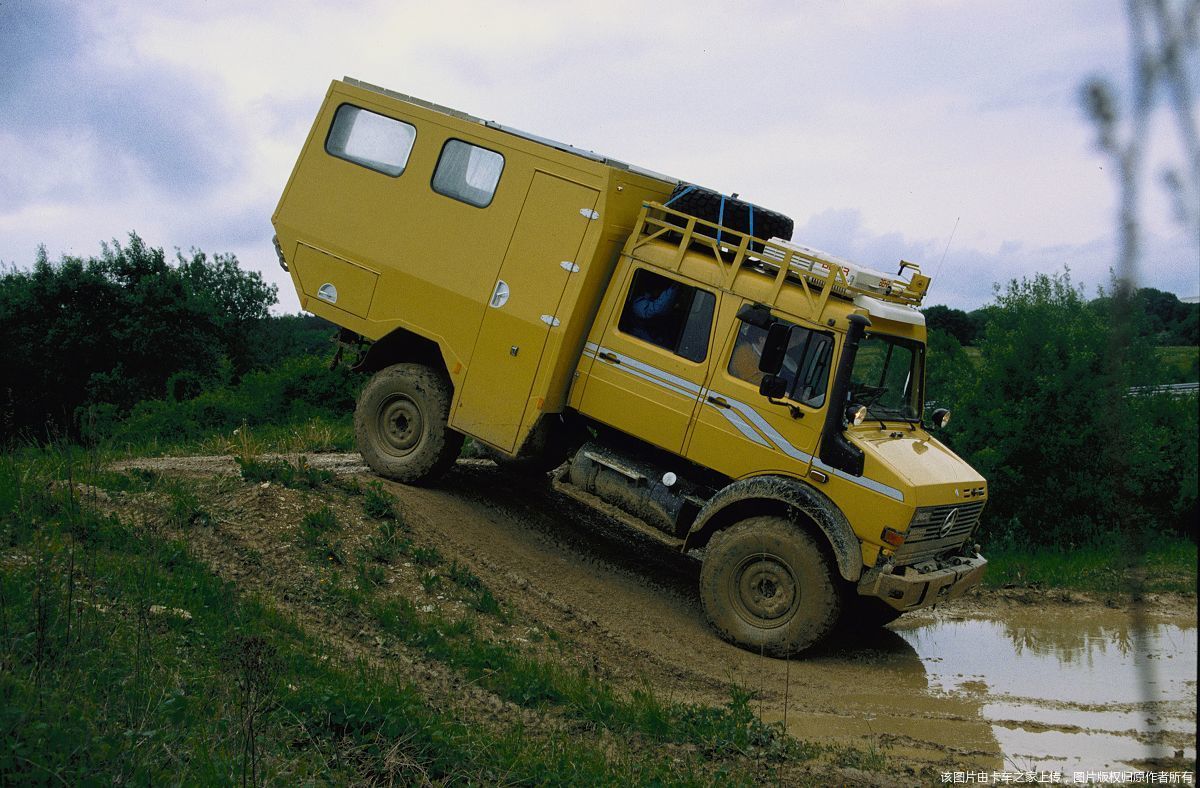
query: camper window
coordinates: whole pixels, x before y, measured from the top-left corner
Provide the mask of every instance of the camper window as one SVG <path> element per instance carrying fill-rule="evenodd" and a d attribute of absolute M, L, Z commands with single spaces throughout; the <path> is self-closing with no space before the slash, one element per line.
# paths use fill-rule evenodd
<path fill-rule="evenodd" d="M 500 154 L 459 140 L 451 139 L 444 146 L 432 180 L 432 188 L 439 193 L 478 207 L 485 207 L 491 203 L 504 166 L 504 157 Z"/>
<path fill-rule="evenodd" d="M 400 175 L 405 169 L 416 135 L 416 129 L 409 124 L 348 104 L 342 104 L 337 110 L 326 141 L 326 151 L 332 155 L 394 177 Z"/>

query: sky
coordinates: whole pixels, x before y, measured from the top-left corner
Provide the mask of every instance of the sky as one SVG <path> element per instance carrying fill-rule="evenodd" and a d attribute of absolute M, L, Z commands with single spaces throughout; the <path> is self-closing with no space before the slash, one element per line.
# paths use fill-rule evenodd
<path fill-rule="evenodd" d="M 1078 97 L 1085 79 L 1104 75 L 1120 87 L 1130 71 L 1125 4 L 1114 0 L 884 0 L 760 2 L 444 2 L 260 0 L 124 1 L 0 0 L 0 264 L 28 268 L 43 243 L 50 257 L 97 255 L 101 242 L 136 232 L 153 246 L 229 253 L 279 287 L 278 312 L 298 312 L 299 300 L 273 253 L 270 217 L 331 80 L 350 76 L 748 199 L 795 219 L 794 240 L 883 271 L 894 271 L 900 259 L 918 262 L 934 279 L 928 301 L 971 310 L 991 300 L 996 282 L 1067 269 L 1091 296 L 1117 263 L 1117 182 Z M 1200 237 L 1176 218 L 1160 172 L 1182 160 L 1176 127 L 1165 110 L 1150 116 L 1140 224 L 1144 239 L 1138 283 L 1189 297 L 1200 294 Z M 1200 84 L 1200 64 L 1191 62 L 1192 84 Z"/>

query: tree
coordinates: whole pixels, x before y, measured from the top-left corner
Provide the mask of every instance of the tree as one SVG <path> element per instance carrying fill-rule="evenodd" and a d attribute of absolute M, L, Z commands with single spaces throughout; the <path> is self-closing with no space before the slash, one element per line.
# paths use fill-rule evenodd
<path fill-rule="evenodd" d="M 979 325 L 966 312 L 942 305 L 935 305 L 922 310 L 926 320 L 926 324 L 929 329 L 935 329 L 946 333 L 954 337 L 960 345 L 974 345 Z"/>
<path fill-rule="evenodd" d="M 1116 525 L 1111 515 L 1117 511 L 1119 494 L 1105 449 L 1111 431 L 1126 426 L 1109 423 L 1109 414 L 1124 400 L 1125 381 L 1112 378 L 1105 364 L 1110 332 L 1064 273 L 1012 281 L 996 294 L 996 304 L 980 345 L 982 364 L 948 433 L 951 441 L 990 482 L 990 521 L 1017 539 L 1043 544 L 1076 542 Z"/>
<path fill-rule="evenodd" d="M 201 381 L 216 378 L 223 364 L 240 357 L 245 331 L 266 316 L 277 292 L 255 272 L 241 271 L 232 255 L 209 259 L 200 252 L 172 267 L 161 250 L 149 247 L 133 232 L 126 243 L 103 244 L 100 256 L 87 259 L 68 257 L 53 265 L 41 249 L 31 271 L 11 270 L 0 277 L 0 340 L 7 351 L 7 382 L 0 392 L 2 439 L 21 432 L 40 439 L 49 431 L 75 432 L 77 414 L 84 405 L 96 406 L 107 413 L 124 413 L 142 398 L 165 396 L 168 379 L 183 373 Z"/>

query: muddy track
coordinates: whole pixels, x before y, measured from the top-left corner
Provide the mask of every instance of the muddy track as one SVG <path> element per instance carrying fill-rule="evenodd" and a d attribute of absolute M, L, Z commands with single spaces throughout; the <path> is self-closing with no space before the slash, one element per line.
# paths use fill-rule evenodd
<path fill-rule="evenodd" d="M 985 680 L 960 680 L 955 692 L 945 690 L 938 657 L 920 656 L 904 633 L 940 622 L 1006 620 L 1059 609 L 1068 620 L 1110 614 L 1099 602 L 1066 595 L 1030 595 L 1026 592 L 980 593 L 938 610 L 912 614 L 867 639 L 837 640 L 801 659 L 777 660 L 734 647 L 721 640 L 705 622 L 697 592 L 699 565 L 549 489 L 545 479 L 515 477 L 484 460 L 461 460 L 436 487 L 420 488 L 384 483 L 400 501 L 406 521 L 423 540 L 470 566 L 501 599 L 531 623 L 559 632 L 571 646 L 570 658 L 630 690 L 650 683 L 658 695 L 674 700 L 719 705 L 728 701 L 731 683 L 756 691 L 760 715 L 768 721 L 783 720 L 792 733 L 803 739 L 888 748 L 889 757 L 911 769 L 1015 768 L 998 739 L 1009 729 L 1085 735 L 1091 731 L 1069 723 L 1055 724 L 1053 703 L 1026 703 L 990 689 Z M 236 468 L 228 458 L 165 458 L 135 461 L 139 465 L 201 475 L 232 473 Z M 342 473 L 370 477 L 357 455 L 315 455 L 309 462 Z M 1194 621 L 1194 600 L 1171 598 L 1153 606 L 1161 619 Z M 1186 751 L 1189 743 L 1177 736 L 1166 743 Z M 1014 708 L 1027 716 L 1013 719 Z M 1190 710 L 1194 730 L 1195 705 Z"/>
<path fill-rule="evenodd" d="M 802 659 L 783 661 L 745 651 L 721 640 L 705 622 L 696 590 L 699 564 L 625 528 L 552 491 L 538 480 L 516 479 L 487 463 L 460 463 L 436 489 L 389 486 L 404 503 L 415 528 L 441 542 L 447 551 L 466 557 L 501 596 L 528 616 L 559 630 L 576 645 L 579 660 L 590 660 L 613 681 L 631 688 L 648 680 L 659 693 L 676 700 L 720 705 L 728 700 L 731 683 L 756 691 L 764 719 L 786 721 L 790 731 L 803 738 L 871 746 L 882 737 L 919 763 L 949 766 L 969 761 L 999 767 L 995 746 L 973 703 L 929 696 L 916 652 L 896 633 L 882 629 L 867 642 L 836 642 Z"/>

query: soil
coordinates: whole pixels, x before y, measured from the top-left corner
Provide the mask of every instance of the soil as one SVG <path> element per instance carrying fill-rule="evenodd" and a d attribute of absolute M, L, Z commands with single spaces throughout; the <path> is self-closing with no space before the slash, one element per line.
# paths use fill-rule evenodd
<path fill-rule="evenodd" d="M 980 590 L 937 608 L 909 614 L 868 637 L 844 635 L 800 659 L 780 660 L 742 650 L 721 640 L 705 621 L 698 594 L 699 563 L 550 490 L 544 478 L 515 477 L 486 460 L 460 460 L 436 487 L 415 488 L 387 482 L 416 541 L 471 569 L 513 613 L 514 625 L 497 625 L 496 635 L 548 650 L 628 691 L 651 685 L 661 699 L 720 706 L 729 702 L 731 684 L 755 691 L 757 712 L 767 721 L 780 721 L 800 739 L 884 751 L 887 773 L 902 783 L 927 782 L 940 771 L 1013 768 L 997 743 L 996 725 L 1037 729 L 1039 719 L 990 719 L 981 711 L 992 701 L 987 682 L 965 679 L 952 694 L 931 686 L 931 670 L 901 633 L 944 622 L 1001 621 L 1028 615 L 1073 620 L 1110 617 L 1128 602 L 1070 592 L 1021 589 Z M 224 576 L 272 598 L 343 650 L 384 662 L 413 677 L 435 694 L 485 720 L 491 714 L 550 731 L 566 723 L 549 714 L 515 707 L 379 635 L 365 622 L 343 620 L 322 604 L 321 568 L 295 562 L 295 526 L 313 503 L 308 494 L 269 485 L 249 485 L 236 478 L 237 466 L 230 457 L 161 457 L 123 461 L 115 469 L 135 467 L 211 479 L 219 528 L 190 530 L 196 550 Z M 407 566 L 390 571 L 384 587 L 452 614 L 463 603 L 446 594 L 429 593 L 421 586 L 422 567 Z M 1151 621 L 1195 624 L 1196 598 L 1161 594 L 1145 601 L 1137 612 Z M 309 454 L 308 464 L 368 483 L 375 480 L 356 454 Z M 351 543 L 366 539 L 375 526 L 345 502 L 336 505 Z M 840 777 L 856 782 L 862 775 L 843 772 Z"/>

